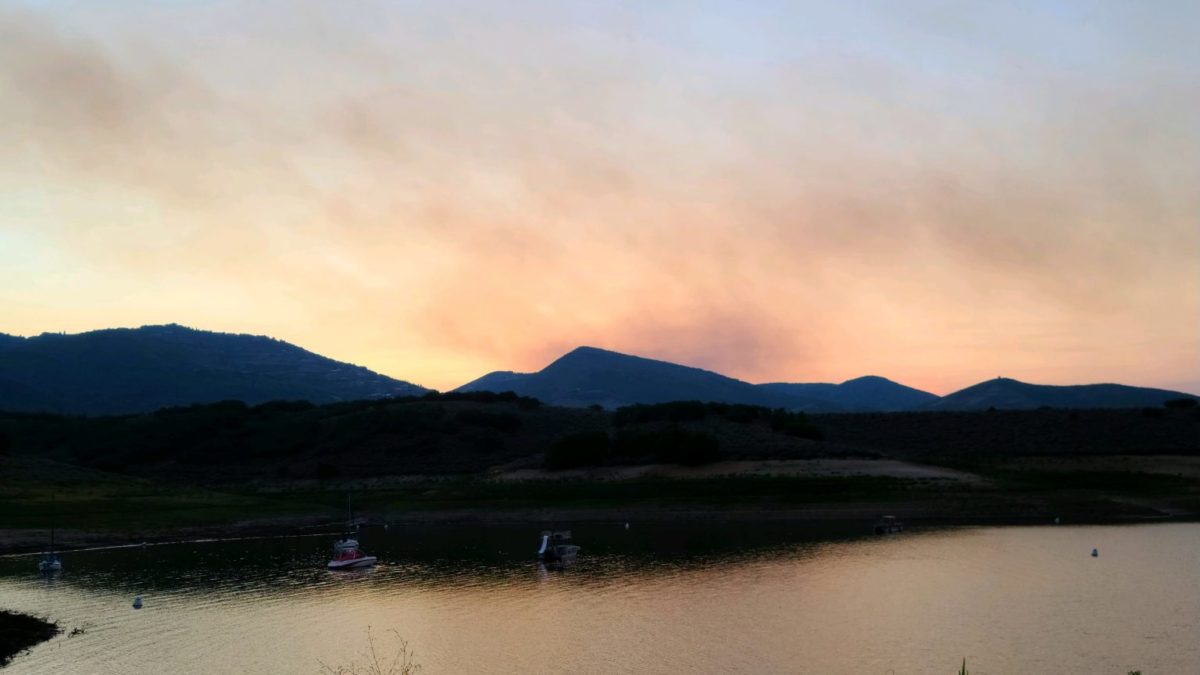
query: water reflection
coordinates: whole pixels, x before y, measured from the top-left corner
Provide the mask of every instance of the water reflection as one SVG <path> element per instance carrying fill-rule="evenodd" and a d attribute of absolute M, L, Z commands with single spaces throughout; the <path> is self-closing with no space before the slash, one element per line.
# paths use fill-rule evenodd
<path fill-rule="evenodd" d="M 429 672 L 545 672 L 566 667 L 578 672 L 953 672 L 945 666 L 966 656 L 980 664 L 979 672 L 1200 671 L 1200 525 L 1111 528 L 1025 528 L 935 531 L 877 538 L 854 526 L 807 527 L 785 524 L 612 524 L 574 526 L 575 541 L 584 547 L 576 563 L 558 567 L 535 562 L 538 527 L 437 526 L 366 530 L 360 539 L 381 562 L 372 570 L 326 571 L 332 536 L 186 544 L 66 553 L 67 570 L 54 577 L 37 576 L 33 557 L 0 558 L 0 597 L 7 606 L 58 618 L 66 629 L 87 625 L 84 635 L 58 638 L 13 664 L 10 672 L 115 673 L 138 667 L 139 655 L 166 672 L 315 672 L 318 659 L 335 663 L 351 658 L 362 646 L 367 626 L 401 631 Z M 129 608 L 134 596 L 146 598 L 140 613 Z M 1097 545 L 1106 553 L 1097 560 L 1087 554 Z"/>

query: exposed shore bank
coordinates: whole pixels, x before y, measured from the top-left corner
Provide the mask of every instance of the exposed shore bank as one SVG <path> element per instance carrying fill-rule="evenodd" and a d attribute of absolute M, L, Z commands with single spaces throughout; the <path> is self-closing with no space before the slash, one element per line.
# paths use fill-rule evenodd
<path fill-rule="evenodd" d="M 1081 504 L 1052 510 L 1039 505 L 977 505 L 973 508 L 950 511 L 921 503 L 865 502 L 812 504 L 801 507 L 759 506 L 625 506 L 597 507 L 497 508 L 476 507 L 451 509 L 387 510 L 366 514 L 364 527 L 394 527 L 440 525 L 528 525 L 535 528 L 586 523 L 631 523 L 710 522 L 714 523 L 789 522 L 799 525 L 840 524 L 851 527 L 860 523 L 865 534 L 880 515 L 895 515 L 911 527 L 1124 524 L 1197 521 L 1194 513 L 1167 513 L 1139 508 L 1110 509 L 1105 506 Z M 247 520 L 219 524 L 150 530 L 97 529 L 93 530 L 60 530 L 56 536 L 59 551 L 230 539 L 336 535 L 342 531 L 342 522 L 318 516 L 295 516 Z M 45 549 L 45 532 L 38 530 L 0 527 L 0 555 L 35 554 Z"/>

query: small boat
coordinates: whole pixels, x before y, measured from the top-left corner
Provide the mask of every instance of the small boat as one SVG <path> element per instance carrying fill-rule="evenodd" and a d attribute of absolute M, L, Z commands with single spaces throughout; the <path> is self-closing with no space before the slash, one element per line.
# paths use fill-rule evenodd
<path fill-rule="evenodd" d="M 343 535 L 341 539 L 335 541 L 333 547 L 335 552 L 340 553 L 351 550 L 355 550 L 359 548 L 359 543 L 356 537 L 357 527 L 352 515 L 351 498 L 349 494 L 347 496 L 347 532 Z"/>
<path fill-rule="evenodd" d="M 904 524 L 892 515 L 884 515 L 874 524 L 874 530 L 875 534 L 892 534 L 904 531 Z"/>
<path fill-rule="evenodd" d="M 54 539 L 55 529 L 52 524 L 50 534 L 50 544 L 49 551 L 42 556 L 38 564 L 38 571 L 44 573 L 60 571 L 64 568 L 60 558 L 54 550 Z"/>
<path fill-rule="evenodd" d="M 572 536 L 570 530 L 558 531 L 548 531 L 541 532 L 541 543 L 537 553 L 537 558 L 543 562 L 558 563 L 574 561 L 581 547 L 568 543 Z"/>
<path fill-rule="evenodd" d="M 143 606 L 143 601 L 141 596 L 136 596 L 131 606 L 135 609 L 141 609 Z"/>
<path fill-rule="evenodd" d="M 357 548 L 340 551 L 334 558 L 328 562 L 327 568 L 333 570 L 356 569 L 370 567 L 374 565 L 377 561 L 377 557 L 367 555 Z"/>

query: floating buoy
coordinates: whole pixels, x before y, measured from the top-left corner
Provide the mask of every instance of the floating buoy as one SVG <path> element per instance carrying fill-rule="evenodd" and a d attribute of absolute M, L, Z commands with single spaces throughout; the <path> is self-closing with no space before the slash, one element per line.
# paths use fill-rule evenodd
<path fill-rule="evenodd" d="M 624 526 L 626 530 L 628 530 L 630 529 L 630 525 L 627 521 Z"/>
<path fill-rule="evenodd" d="M 1092 557 L 1098 557 L 1098 549 L 1094 548 L 1093 547 L 1091 554 Z"/>
<path fill-rule="evenodd" d="M 1054 522 L 1056 525 L 1060 524 L 1060 518 L 1058 517 L 1056 517 L 1054 521 Z"/>
<path fill-rule="evenodd" d="M 135 609 L 141 609 L 143 605 L 143 601 L 141 596 L 136 596 L 131 606 Z"/>

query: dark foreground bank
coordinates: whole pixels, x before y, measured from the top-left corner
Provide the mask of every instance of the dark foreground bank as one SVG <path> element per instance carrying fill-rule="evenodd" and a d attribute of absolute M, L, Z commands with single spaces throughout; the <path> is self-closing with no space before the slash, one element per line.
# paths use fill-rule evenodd
<path fill-rule="evenodd" d="M 57 625 L 32 616 L 0 610 L 0 668 L 8 664 L 15 656 L 56 635 L 59 631 Z"/>

